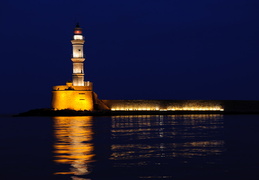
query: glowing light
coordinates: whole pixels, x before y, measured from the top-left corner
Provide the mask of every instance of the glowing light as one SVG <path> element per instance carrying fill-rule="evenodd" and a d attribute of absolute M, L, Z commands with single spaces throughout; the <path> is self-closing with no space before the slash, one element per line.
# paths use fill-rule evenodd
<path fill-rule="evenodd" d="M 83 36 L 81 35 L 74 35 L 74 40 L 83 40 Z"/>
<path fill-rule="evenodd" d="M 224 111 L 224 109 L 220 106 L 187 106 L 185 107 L 170 107 L 166 110 L 173 111 Z"/>
<path fill-rule="evenodd" d="M 78 30 L 75 30 L 74 33 L 77 34 L 82 34 L 82 31 Z"/>
<path fill-rule="evenodd" d="M 140 106 L 134 106 L 134 107 L 123 105 L 125 106 L 116 106 L 111 108 L 112 111 L 224 111 L 224 109 L 220 106 L 213 105 L 209 106 L 197 106 L 199 105 L 193 106 L 180 106 L 182 107 L 175 106 L 169 107 L 165 109 L 163 108 L 160 109 L 159 107 L 148 106 L 144 106 L 138 105 Z"/>

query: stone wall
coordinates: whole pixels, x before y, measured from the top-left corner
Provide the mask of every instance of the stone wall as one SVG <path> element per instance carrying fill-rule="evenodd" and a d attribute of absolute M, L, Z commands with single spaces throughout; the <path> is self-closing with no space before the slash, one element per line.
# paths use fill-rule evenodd
<path fill-rule="evenodd" d="M 239 112 L 243 113 L 246 112 L 248 113 L 259 112 L 259 101 L 232 100 L 101 100 L 113 111 L 184 111 L 222 111 L 231 113 L 231 112 L 235 113 Z"/>
<path fill-rule="evenodd" d="M 63 90 L 57 91 L 59 90 L 55 91 L 52 91 L 52 108 L 55 110 L 69 109 L 74 110 L 85 110 L 92 111 L 94 110 L 93 93 L 92 91 L 88 91 L 70 90 Z"/>

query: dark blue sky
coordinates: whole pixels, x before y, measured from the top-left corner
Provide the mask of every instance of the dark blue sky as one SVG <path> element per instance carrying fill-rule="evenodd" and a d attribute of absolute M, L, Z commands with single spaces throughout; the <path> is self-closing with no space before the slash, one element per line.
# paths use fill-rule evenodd
<path fill-rule="evenodd" d="M 1 66 L 0 73 L 2 82 L 1 91 L 1 108 L 0 113 L 14 113 L 36 108 L 50 107 L 52 86 L 65 84 L 66 80 L 71 80 L 72 72 L 71 53 L 71 39 L 74 26 L 79 21 L 86 39 L 85 52 L 87 59 L 85 63 L 85 79 L 94 82 L 94 89 L 101 99 L 219 99 L 242 100 L 259 100 L 259 8 L 259 0 L 201 0 L 197 1 L 189 0 L 132 0 L 128 1 L 114 0 L 76 0 L 23 0 L 4 0 L 0 2 L 1 42 Z"/>

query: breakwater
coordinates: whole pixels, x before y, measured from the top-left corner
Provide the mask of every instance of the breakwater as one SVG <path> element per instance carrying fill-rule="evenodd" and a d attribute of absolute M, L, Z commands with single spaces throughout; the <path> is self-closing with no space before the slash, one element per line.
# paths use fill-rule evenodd
<path fill-rule="evenodd" d="M 38 109 L 31 110 L 17 115 L 15 116 L 103 116 L 126 115 L 161 115 L 184 114 L 259 114 L 259 101 L 247 100 L 98 100 L 95 105 L 100 108 L 93 111 L 65 109 L 61 110 L 55 110 L 50 108 Z"/>
<path fill-rule="evenodd" d="M 111 111 L 194 111 L 192 112 L 199 111 L 220 111 L 226 113 L 259 113 L 259 101 L 249 100 L 103 100 L 101 101 L 109 107 Z"/>

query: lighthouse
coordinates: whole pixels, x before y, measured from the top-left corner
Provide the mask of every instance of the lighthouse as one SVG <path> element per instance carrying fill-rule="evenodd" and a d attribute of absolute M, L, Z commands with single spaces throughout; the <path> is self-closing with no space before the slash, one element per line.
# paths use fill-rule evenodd
<path fill-rule="evenodd" d="M 73 32 L 73 36 L 71 41 L 72 45 L 72 56 L 71 61 L 72 59 L 73 67 L 72 81 L 73 82 L 69 81 L 64 85 L 53 86 L 52 91 L 52 108 L 55 110 L 71 109 L 72 110 L 86 110 L 90 111 L 94 110 L 94 106 L 97 96 L 93 91 L 92 84 L 90 81 L 84 81 L 84 65 L 85 57 L 84 53 L 83 48 L 85 42 L 82 30 L 78 23 Z"/>
<path fill-rule="evenodd" d="M 72 60 L 73 64 L 73 82 L 72 80 L 73 86 L 85 86 L 84 77 L 84 63 L 85 59 L 83 51 L 84 40 L 84 36 L 82 34 L 82 28 L 80 28 L 79 24 L 77 24 L 74 30 L 74 33 L 73 38 L 71 41 L 73 48 L 73 52 L 71 60 Z"/>

